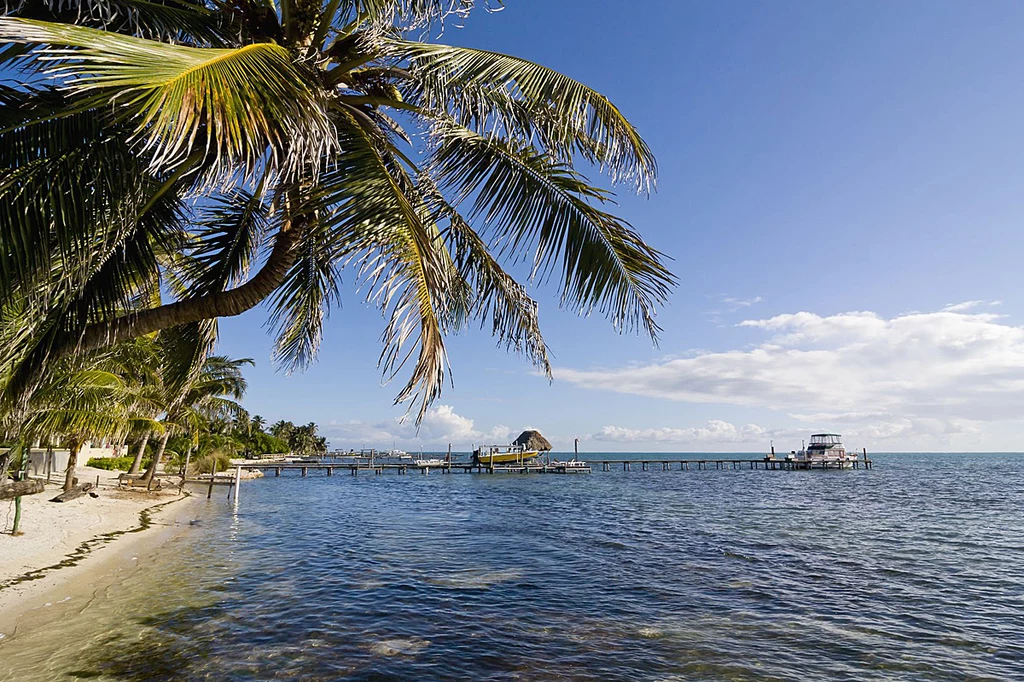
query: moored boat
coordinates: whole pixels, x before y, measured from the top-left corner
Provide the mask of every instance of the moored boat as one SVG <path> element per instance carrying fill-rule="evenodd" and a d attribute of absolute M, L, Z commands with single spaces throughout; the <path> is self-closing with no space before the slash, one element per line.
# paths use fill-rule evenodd
<path fill-rule="evenodd" d="M 823 433 L 811 435 L 809 443 L 798 451 L 793 451 L 786 456 L 786 460 L 810 466 L 845 468 L 852 467 L 857 458 L 857 454 L 847 452 L 842 442 L 842 438 L 840 434 Z"/>
<path fill-rule="evenodd" d="M 421 468 L 430 467 L 442 467 L 450 463 L 444 458 L 420 458 L 414 460 L 414 465 Z"/>
<path fill-rule="evenodd" d="M 586 461 L 577 459 L 574 457 L 570 460 L 566 461 L 552 460 L 547 466 L 566 473 L 590 473 L 591 469 L 590 464 Z"/>
<path fill-rule="evenodd" d="M 539 450 L 527 450 L 524 446 L 514 445 L 483 445 L 474 450 L 472 462 L 476 466 L 486 466 L 520 464 L 539 457 Z"/>

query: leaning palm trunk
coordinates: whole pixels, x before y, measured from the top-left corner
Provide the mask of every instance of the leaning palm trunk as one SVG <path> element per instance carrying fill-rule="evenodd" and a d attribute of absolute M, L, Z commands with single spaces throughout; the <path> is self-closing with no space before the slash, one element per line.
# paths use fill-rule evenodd
<path fill-rule="evenodd" d="M 64 491 L 70 491 L 74 486 L 75 476 L 77 464 L 78 456 L 82 443 L 77 441 L 72 441 L 69 446 L 69 458 L 63 488 Z"/>
<path fill-rule="evenodd" d="M 165 430 L 157 450 L 150 465 L 141 479 L 146 482 L 148 487 L 155 475 L 161 463 L 170 434 L 170 430 Z"/>
<path fill-rule="evenodd" d="M 147 430 L 143 435 L 141 439 L 136 453 L 132 463 L 128 471 L 128 474 L 133 475 L 138 474 L 141 467 L 141 463 L 152 432 L 153 431 Z"/>

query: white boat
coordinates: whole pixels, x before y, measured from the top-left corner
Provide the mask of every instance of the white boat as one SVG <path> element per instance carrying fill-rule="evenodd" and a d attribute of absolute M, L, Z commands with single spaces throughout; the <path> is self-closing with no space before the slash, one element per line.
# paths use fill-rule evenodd
<path fill-rule="evenodd" d="M 825 467 L 850 468 L 857 459 L 857 454 L 847 452 L 843 444 L 841 434 L 836 434 L 823 433 L 811 435 L 809 443 L 798 451 L 791 451 L 785 460 L 814 467 Z"/>
<path fill-rule="evenodd" d="M 449 463 L 445 458 L 422 458 L 414 460 L 414 465 L 421 468 L 432 467 L 442 467 Z"/>
<path fill-rule="evenodd" d="M 591 468 L 588 462 L 581 460 L 575 458 L 565 461 L 552 460 L 547 466 L 561 469 L 567 473 L 591 473 Z"/>

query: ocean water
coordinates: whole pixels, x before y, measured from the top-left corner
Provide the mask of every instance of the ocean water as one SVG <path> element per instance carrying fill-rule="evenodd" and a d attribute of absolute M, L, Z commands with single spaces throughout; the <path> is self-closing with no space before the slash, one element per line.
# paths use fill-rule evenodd
<path fill-rule="evenodd" d="M 759 471 L 742 470 L 601 472 L 579 476 L 453 475 L 270 477 L 244 485 L 237 509 L 219 497 L 197 505 L 195 526 L 169 541 L 145 569 L 97 589 L 92 599 L 0 641 L 0 680 L 203 680 L 1024 680 L 1024 455 L 876 455 L 872 471 Z"/>

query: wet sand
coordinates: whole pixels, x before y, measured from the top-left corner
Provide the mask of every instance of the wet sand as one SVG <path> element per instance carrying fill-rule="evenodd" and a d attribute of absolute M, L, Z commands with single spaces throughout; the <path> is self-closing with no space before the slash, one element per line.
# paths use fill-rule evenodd
<path fill-rule="evenodd" d="M 59 486 L 48 486 L 44 493 L 24 497 L 21 526 L 24 535 L 13 536 L 8 532 L 0 536 L 0 634 L 9 638 L 24 616 L 36 610 L 77 598 L 109 573 L 137 569 L 141 557 L 174 534 L 188 528 L 193 507 L 199 496 L 177 495 L 175 490 L 156 493 L 122 491 L 108 485 L 118 472 L 105 472 L 82 467 L 78 471 L 80 480 L 95 480 L 97 473 L 102 477 L 97 499 L 86 496 L 64 503 L 49 502 L 59 491 Z M 13 508 L 7 526 L 13 521 Z"/>

